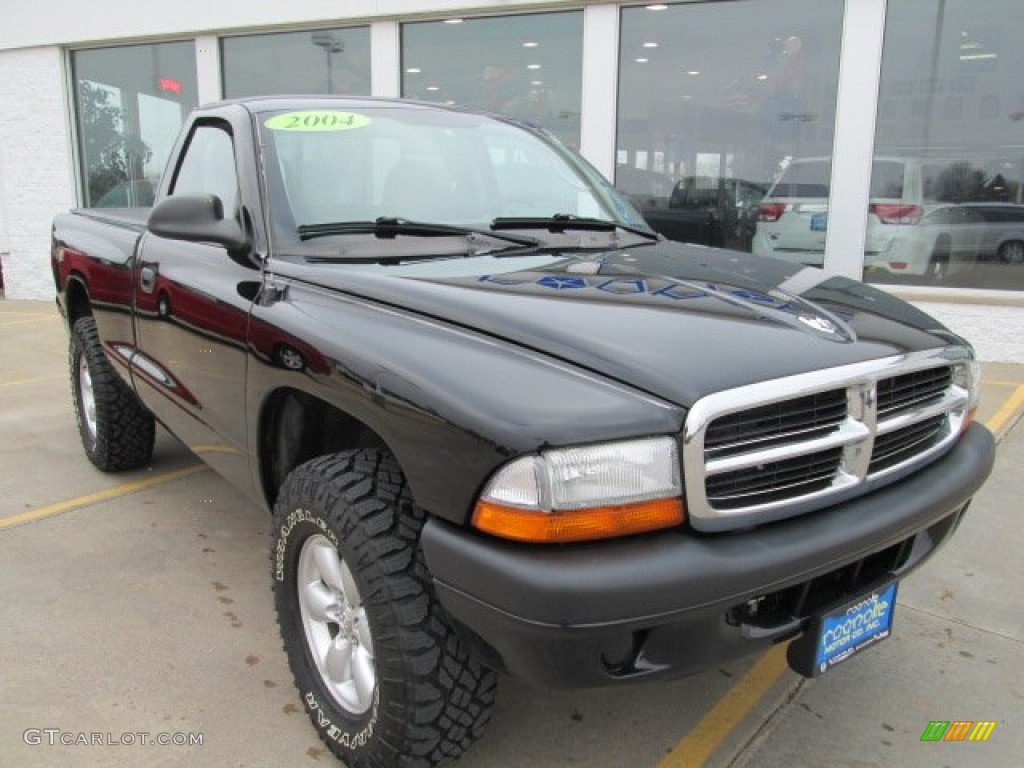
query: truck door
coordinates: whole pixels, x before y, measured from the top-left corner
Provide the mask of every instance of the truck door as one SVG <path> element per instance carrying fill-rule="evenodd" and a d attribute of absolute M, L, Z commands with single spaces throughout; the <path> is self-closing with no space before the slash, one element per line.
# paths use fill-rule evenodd
<path fill-rule="evenodd" d="M 246 442 L 245 389 L 247 359 L 246 339 L 251 301 L 261 275 L 257 266 L 243 258 L 232 257 L 224 246 L 165 239 L 147 232 L 140 243 L 134 278 L 138 351 L 133 360 L 133 375 L 141 398 L 160 420 L 174 427 L 175 434 L 238 487 L 248 487 L 250 479 Z M 240 202 L 235 145 L 230 124 L 219 120 L 204 120 L 193 123 L 176 168 L 167 169 L 175 174 L 167 194 L 216 195 L 222 200 L 225 216 L 238 216 Z"/>

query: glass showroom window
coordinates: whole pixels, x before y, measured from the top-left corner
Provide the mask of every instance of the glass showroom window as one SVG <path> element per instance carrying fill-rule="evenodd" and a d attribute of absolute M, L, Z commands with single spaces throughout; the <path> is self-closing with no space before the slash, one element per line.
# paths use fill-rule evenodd
<path fill-rule="evenodd" d="M 579 147 L 582 76 L 582 13 L 576 11 L 464 20 L 455 18 L 443 21 L 410 23 L 402 25 L 402 96 L 483 109 L 511 116 L 543 126 L 571 146 Z"/>
<path fill-rule="evenodd" d="M 651 226 L 673 239 L 748 250 L 801 263 L 822 266 L 827 220 L 843 6 L 842 0 L 735 1 L 624 8 L 621 18 L 615 185 L 638 204 Z"/>
<path fill-rule="evenodd" d="M 75 90 L 75 104 L 82 178 L 82 204 L 87 207 L 147 206 L 152 204 L 157 185 L 184 118 L 197 103 L 197 92 L 194 43 L 190 41 L 75 51 L 72 55 Z"/>
<path fill-rule="evenodd" d="M 369 26 L 230 37 L 221 40 L 224 95 L 228 98 L 257 95 L 300 93 L 327 93 L 357 95 L 369 95 L 371 87 L 370 70 L 370 43 Z"/>
<path fill-rule="evenodd" d="M 888 4 L 865 254 L 865 279 L 877 282 L 900 282 L 1024 290 L 1024 90 L 1019 86 L 1024 57 L 1020 39 L 1024 29 L 1024 4 L 1017 0 L 902 0 Z"/>

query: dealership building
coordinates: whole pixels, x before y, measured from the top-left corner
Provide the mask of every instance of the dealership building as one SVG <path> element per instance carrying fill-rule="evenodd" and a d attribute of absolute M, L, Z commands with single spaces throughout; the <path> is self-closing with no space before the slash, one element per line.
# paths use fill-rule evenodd
<path fill-rule="evenodd" d="M 499 112 L 541 126 L 581 153 L 636 203 L 650 223 L 670 237 L 765 253 L 884 286 L 925 308 L 976 343 L 983 359 L 1024 362 L 1024 33 L 1022 0 L 695 0 L 672 3 L 414 0 L 303 0 L 291 3 L 183 0 L 162 5 L 113 0 L 85 6 L 72 0 L 0 1 L 0 266 L 6 298 L 48 299 L 53 293 L 49 262 L 49 229 L 53 214 L 74 206 L 97 208 L 149 204 L 180 126 L 192 107 L 221 99 L 277 93 L 329 93 L 412 98 Z"/>

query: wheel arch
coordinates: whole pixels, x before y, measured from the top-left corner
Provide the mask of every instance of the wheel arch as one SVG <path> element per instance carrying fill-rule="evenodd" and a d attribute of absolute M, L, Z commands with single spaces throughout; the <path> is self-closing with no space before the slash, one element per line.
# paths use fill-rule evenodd
<path fill-rule="evenodd" d="M 937 236 L 933 248 L 933 254 L 948 254 L 952 246 L 952 238 L 948 233 L 944 232 Z"/>
<path fill-rule="evenodd" d="M 92 307 L 84 276 L 80 272 L 74 271 L 69 274 L 65 286 L 65 298 L 68 326 L 72 327 L 77 320 L 86 316 L 93 316 Z"/>
<path fill-rule="evenodd" d="M 258 453 L 259 483 L 268 508 L 272 509 L 284 480 L 296 466 L 312 459 L 350 449 L 375 448 L 385 450 L 398 460 L 396 453 L 382 436 L 368 424 L 334 404 L 296 388 L 284 387 L 272 392 L 265 398 L 259 415 L 257 441 Z"/>

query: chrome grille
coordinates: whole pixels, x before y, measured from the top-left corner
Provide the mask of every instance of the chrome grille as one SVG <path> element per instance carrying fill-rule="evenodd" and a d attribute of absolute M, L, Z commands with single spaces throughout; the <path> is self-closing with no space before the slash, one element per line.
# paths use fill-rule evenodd
<path fill-rule="evenodd" d="M 789 498 L 796 494 L 807 493 L 828 487 L 839 467 L 843 452 L 839 448 L 761 465 L 707 478 L 707 499 L 714 508 L 727 510 Z"/>
<path fill-rule="evenodd" d="M 696 403 L 689 413 L 684 436 L 683 459 L 689 517 L 695 528 L 709 531 L 726 530 L 808 512 L 867 491 L 897 479 L 938 457 L 960 433 L 966 414 L 970 393 L 957 383 L 956 366 L 967 365 L 965 350 L 955 348 L 890 358 L 780 379 L 709 395 Z"/>
<path fill-rule="evenodd" d="M 897 465 L 935 444 L 944 436 L 947 417 L 941 414 L 925 421 L 916 423 L 904 428 L 876 437 L 869 466 L 869 475 L 873 474 Z"/>
<path fill-rule="evenodd" d="M 718 457 L 742 452 L 754 446 L 764 447 L 796 438 L 826 434 L 836 429 L 846 416 L 846 392 L 842 388 L 764 406 L 721 417 L 711 424 L 705 436 L 705 452 Z"/>
<path fill-rule="evenodd" d="M 883 417 L 893 413 L 924 405 L 942 398 L 951 383 L 952 372 L 949 367 L 934 368 L 885 379 L 878 382 L 877 395 L 879 416 Z"/>

